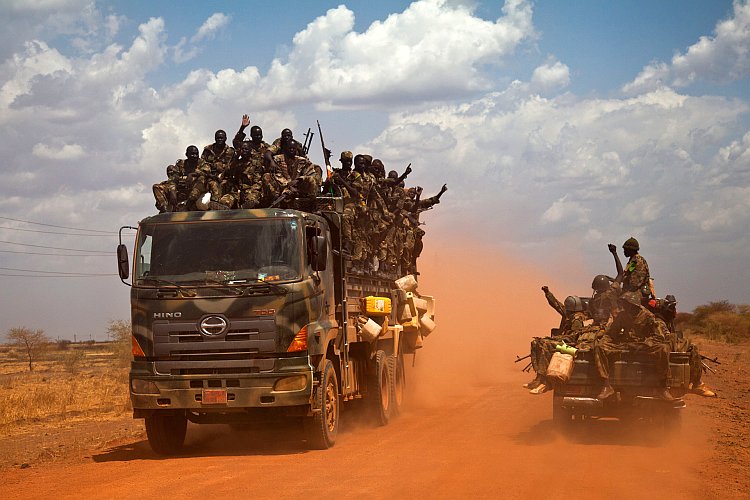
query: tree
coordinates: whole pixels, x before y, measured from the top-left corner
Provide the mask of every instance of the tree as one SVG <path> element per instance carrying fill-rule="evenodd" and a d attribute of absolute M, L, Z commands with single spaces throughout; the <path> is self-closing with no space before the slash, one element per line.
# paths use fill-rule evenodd
<path fill-rule="evenodd" d="M 117 360 L 124 366 L 128 364 L 132 357 L 132 329 L 130 321 L 120 320 L 110 320 L 107 329 L 108 336 L 112 342 Z"/>
<path fill-rule="evenodd" d="M 50 340 L 43 330 L 34 330 L 24 327 L 16 327 L 11 329 L 6 333 L 6 337 L 11 344 L 25 351 L 27 356 L 30 371 L 33 371 L 33 362 L 37 360 L 42 349 Z"/>

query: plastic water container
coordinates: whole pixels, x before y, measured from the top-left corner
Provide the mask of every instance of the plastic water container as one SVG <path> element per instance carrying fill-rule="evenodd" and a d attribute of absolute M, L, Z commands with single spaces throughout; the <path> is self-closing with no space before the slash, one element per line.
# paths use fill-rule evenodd
<path fill-rule="evenodd" d="M 574 367 L 574 359 L 572 355 L 568 354 L 563 354 L 559 352 L 555 352 L 550 361 L 547 371 L 547 379 L 564 384 L 570 380 Z"/>
<path fill-rule="evenodd" d="M 370 318 L 365 321 L 362 320 L 363 317 L 360 316 L 359 322 L 360 328 L 360 334 L 364 340 L 370 342 L 378 338 L 382 331 L 382 327 L 376 322 Z"/>
<path fill-rule="evenodd" d="M 395 281 L 396 286 L 400 289 L 407 292 L 412 292 L 416 291 L 418 284 L 414 276 L 410 274 L 400 278 Z"/>
<path fill-rule="evenodd" d="M 436 325 L 434 321 L 427 315 L 422 315 L 419 320 L 420 328 L 420 333 L 425 337 L 427 336 L 435 329 Z"/>

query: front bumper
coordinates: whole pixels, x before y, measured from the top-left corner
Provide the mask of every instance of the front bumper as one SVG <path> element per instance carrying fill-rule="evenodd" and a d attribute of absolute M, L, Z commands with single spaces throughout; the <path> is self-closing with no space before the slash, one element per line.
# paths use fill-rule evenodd
<path fill-rule="evenodd" d="M 314 382 L 313 369 L 307 357 L 275 359 L 273 370 L 266 372 L 247 374 L 187 375 L 154 375 L 154 362 L 133 362 L 130 374 L 130 395 L 135 417 L 153 410 L 191 410 L 199 412 L 224 412 L 255 408 L 275 408 L 311 405 Z M 203 400 L 207 391 L 226 391 L 226 403 L 208 403 Z M 278 390 L 278 383 L 283 380 L 291 383 L 292 390 Z M 145 385 L 150 389 L 142 389 Z"/>

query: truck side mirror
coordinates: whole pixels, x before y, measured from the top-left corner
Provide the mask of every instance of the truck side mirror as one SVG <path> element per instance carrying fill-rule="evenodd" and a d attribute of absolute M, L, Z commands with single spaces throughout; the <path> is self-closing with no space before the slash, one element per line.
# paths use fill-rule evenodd
<path fill-rule="evenodd" d="M 127 248 L 125 244 L 119 244 L 117 248 L 118 272 L 120 277 L 123 281 L 129 278 L 129 260 Z"/>
<path fill-rule="evenodd" d="M 313 236 L 309 238 L 310 251 L 311 249 L 310 260 L 311 267 L 315 271 L 322 271 L 326 269 L 328 256 L 328 249 L 327 242 L 324 236 Z"/>

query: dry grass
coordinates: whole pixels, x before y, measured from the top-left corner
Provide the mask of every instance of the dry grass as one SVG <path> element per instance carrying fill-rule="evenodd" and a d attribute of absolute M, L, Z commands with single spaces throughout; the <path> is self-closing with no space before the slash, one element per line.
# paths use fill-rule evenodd
<path fill-rule="evenodd" d="M 35 423 L 100 418 L 105 415 L 120 415 L 129 409 L 128 380 L 128 368 L 122 364 L 113 351 L 112 346 L 90 345 L 76 346 L 64 350 L 48 349 L 34 368 L 34 372 L 28 372 L 28 366 L 24 359 L 12 350 L 4 349 L 0 351 L 0 390 L 4 396 L 0 400 L 0 435 L 10 434 L 17 427 Z"/>

